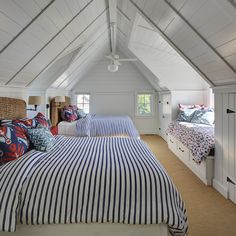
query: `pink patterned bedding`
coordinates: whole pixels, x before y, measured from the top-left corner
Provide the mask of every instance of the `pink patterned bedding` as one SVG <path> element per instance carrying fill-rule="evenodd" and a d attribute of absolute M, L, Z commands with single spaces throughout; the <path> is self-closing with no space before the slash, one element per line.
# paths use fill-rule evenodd
<path fill-rule="evenodd" d="M 194 158 L 194 162 L 201 163 L 202 160 L 209 155 L 212 149 L 214 149 L 215 144 L 214 131 L 214 127 L 208 125 L 200 124 L 185 122 L 174 121 L 169 124 L 167 131 L 165 132 L 172 135 L 176 138 L 188 148 L 189 148 Z"/>

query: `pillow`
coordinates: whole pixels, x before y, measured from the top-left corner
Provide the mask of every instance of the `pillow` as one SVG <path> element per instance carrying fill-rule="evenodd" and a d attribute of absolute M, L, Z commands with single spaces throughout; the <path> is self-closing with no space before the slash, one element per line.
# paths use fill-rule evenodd
<path fill-rule="evenodd" d="M 2 119 L 4 120 L 0 120 L 0 126 L 6 126 L 10 124 L 12 124 L 13 121 L 12 120 L 8 120 Z"/>
<path fill-rule="evenodd" d="M 34 129 L 28 129 L 27 134 L 29 138 L 31 143 L 32 143 L 34 148 L 39 151 L 46 152 L 47 152 L 52 148 L 56 141 L 54 137 L 50 131 L 46 128 L 36 128 Z"/>
<path fill-rule="evenodd" d="M 178 108 L 181 110 L 187 109 L 191 109 L 195 108 L 202 109 L 204 108 L 204 104 L 200 104 L 188 105 L 178 104 Z"/>
<path fill-rule="evenodd" d="M 48 121 L 43 114 L 39 112 L 33 119 L 35 120 L 37 126 L 39 124 L 45 127 L 46 128 L 50 128 L 50 126 L 48 122 Z"/>
<path fill-rule="evenodd" d="M 16 159 L 23 155 L 28 149 L 29 147 L 29 142 L 26 136 L 25 131 L 22 127 L 13 125 L 7 125 L 9 126 L 0 127 L 0 163 L 3 164 L 5 163 Z"/>
<path fill-rule="evenodd" d="M 195 108 L 194 105 L 188 105 L 178 104 L 178 108 L 181 110 L 187 109 L 191 109 Z"/>
<path fill-rule="evenodd" d="M 184 109 L 179 111 L 178 118 L 177 116 L 177 121 L 187 122 L 191 122 L 192 119 L 195 111 L 199 109 L 195 108 L 188 109 L 190 108 L 186 108 Z"/>
<path fill-rule="evenodd" d="M 214 110 L 212 109 L 200 109 L 202 110 L 197 110 L 195 111 L 191 121 L 191 123 L 196 123 L 209 125 L 213 125 L 214 123 Z"/>
<path fill-rule="evenodd" d="M 37 125 L 35 120 L 33 119 L 25 118 L 23 119 L 18 119 L 13 121 L 12 123 L 16 126 L 20 126 L 20 127 L 25 129 L 26 130 L 29 128 L 37 127 L 35 126 Z"/>
<path fill-rule="evenodd" d="M 77 112 L 78 119 L 83 118 L 87 115 L 86 114 L 83 109 L 78 109 Z"/>
<path fill-rule="evenodd" d="M 64 107 L 61 111 L 61 116 L 62 120 L 70 122 L 74 121 L 78 119 L 78 116 L 76 110 L 74 110 L 71 106 L 68 106 Z"/>

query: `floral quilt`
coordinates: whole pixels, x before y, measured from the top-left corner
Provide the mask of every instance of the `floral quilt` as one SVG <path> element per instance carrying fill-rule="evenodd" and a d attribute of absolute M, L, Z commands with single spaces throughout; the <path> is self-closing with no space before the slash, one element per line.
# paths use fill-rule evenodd
<path fill-rule="evenodd" d="M 203 159 L 209 155 L 211 150 L 214 149 L 215 144 L 214 131 L 214 127 L 208 125 L 200 124 L 185 122 L 174 121 L 169 124 L 167 131 L 166 129 L 166 134 L 170 134 L 172 135 L 176 138 L 188 148 L 189 148 L 193 156 L 195 162 L 200 163 Z"/>

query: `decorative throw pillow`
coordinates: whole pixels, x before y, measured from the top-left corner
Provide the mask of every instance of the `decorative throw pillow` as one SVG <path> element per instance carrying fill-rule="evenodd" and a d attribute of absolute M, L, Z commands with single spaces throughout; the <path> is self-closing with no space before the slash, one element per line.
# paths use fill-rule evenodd
<path fill-rule="evenodd" d="M 86 114 L 83 109 L 78 109 L 77 112 L 78 119 L 83 118 L 87 115 Z"/>
<path fill-rule="evenodd" d="M 13 121 L 12 123 L 17 126 L 19 126 L 25 129 L 26 131 L 28 128 L 32 128 L 36 127 L 36 121 L 34 119 L 24 118 L 22 119 L 18 119 Z"/>
<path fill-rule="evenodd" d="M 186 108 L 184 109 L 179 111 L 178 118 L 177 116 L 177 121 L 187 122 L 191 122 L 192 119 L 195 111 L 198 109 L 194 108 L 190 108 L 192 109 Z"/>
<path fill-rule="evenodd" d="M 179 110 L 192 109 L 196 108 L 199 109 L 204 109 L 204 104 L 198 104 L 188 105 L 178 104 L 178 108 Z"/>
<path fill-rule="evenodd" d="M 50 128 L 48 121 L 42 113 L 38 113 L 34 118 L 34 119 L 36 123 L 36 125 L 39 124 L 45 127 L 46 128 Z"/>
<path fill-rule="evenodd" d="M 214 123 L 214 110 L 212 109 L 200 109 L 202 110 L 197 110 L 195 111 L 193 116 L 191 120 L 191 123 L 196 123 L 209 125 L 213 125 Z"/>
<path fill-rule="evenodd" d="M 4 120 L 0 120 L 0 126 L 6 126 L 10 124 L 12 124 L 13 121 L 12 120 L 8 120 L 2 119 Z"/>
<path fill-rule="evenodd" d="M 33 145 L 34 148 L 39 151 L 46 152 L 47 152 L 52 148 L 56 141 L 54 137 L 50 131 L 46 128 L 37 128 L 33 129 L 28 129 L 27 134 L 30 140 Z"/>
<path fill-rule="evenodd" d="M 9 126 L 0 127 L 0 164 L 2 164 L 16 159 L 23 155 L 28 149 L 29 147 L 29 142 L 26 136 L 25 131 L 22 127 L 13 125 L 7 125 Z"/>
<path fill-rule="evenodd" d="M 61 110 L 61 116 L 62 120 L 70 122 L 77 120 L 78 118 L 76 110 L 74 110 L 71 106 L 67 106 L 62 109 Z"/>
<path fill-rule="evenodd" d="M 178 108 L 181 110 L 188 109 L 192 109 L 196 107 L 193 105 L 188 105 L 178 104 Z"/>

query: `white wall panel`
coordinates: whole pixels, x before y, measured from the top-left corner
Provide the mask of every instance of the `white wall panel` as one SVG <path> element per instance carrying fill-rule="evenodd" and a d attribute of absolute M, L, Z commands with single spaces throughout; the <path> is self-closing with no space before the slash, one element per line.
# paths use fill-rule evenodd
<path fill-rule="evenodd" d="M 235 151 L 235 142 L 236 136 L 235 129 L 236 123 L 235 113 L 226 113 L 227 109 L 234 111 L 236 110 L 236 86 L 227 86 L 229 87 L 215 88 L 215 138 L 216 142 L 215 149 L 215 175 L 213 185 L 216 189 L 226 197 L 228 197 L 228 194 L 234 194 L 229 197 L 235 201 L 235 187 L 226 181 L 228 176 L 232 181 L 236 181 L 236 177 L 235 170 L 236 172 L 235 164 L 236 160 Z"/>
<path fill-rule="evenodd" d="M 13 2 L 20 7 L 26 14 L 32 18 L 34 18 L 41 10 L 41 8 L 37 5 L 35 1 L 31 0 L 18 0 Z M 48 1 L 44 1 L 44 3 L 43 7 L 44 7 L 50 2 Z"/>
<path fill-rule="evenodd" d="M 129 115 L 133 120 L 139 131 L 143 133 L 157 133 L 158 122 L 157 121 L 156 104 L 155 107 L 155 112 L 153 117 L 146 117 L 144 118 L 135 116 L 135 106 L 136 92 L 141 91 L 147 91 L 154 92 L 153 88 L 139 72 L 129 63 L 122 63 L 119 69 L 116 73 L 112 73 L 107 70 L 107 65 L 110 63 L 102 61 L 94 65 L 93 69 L 82 78 L 73 90 L 73 100 L 75 103 L 75 93 L 91 93 L 91 113 L 103 114 L 124 115 Z"/>

